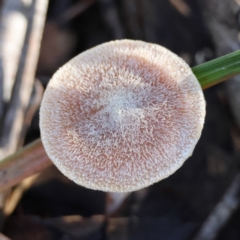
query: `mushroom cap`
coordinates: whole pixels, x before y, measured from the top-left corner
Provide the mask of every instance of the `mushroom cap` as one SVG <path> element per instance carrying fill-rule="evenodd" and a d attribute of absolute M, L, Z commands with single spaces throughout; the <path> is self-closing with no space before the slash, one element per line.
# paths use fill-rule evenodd
<path fill-rule="evenodd" d="M 84 52 L 75 57 L 56 72 L 50 81 L 44 95 L 40 110 L 40 125 L 42 141 L 48 156 L 64 175 L 78 184 L 93 189 L 116 192 L 126 192 L 141 189 L 169 176 L 177 170 L 192 153 L 202 131 L 205 115 L 205 102 L 202 90 L 198 81 L 188 65 L 179 57 L 162 46 L 140 41 L 124 40 L 105 43 Z"/>

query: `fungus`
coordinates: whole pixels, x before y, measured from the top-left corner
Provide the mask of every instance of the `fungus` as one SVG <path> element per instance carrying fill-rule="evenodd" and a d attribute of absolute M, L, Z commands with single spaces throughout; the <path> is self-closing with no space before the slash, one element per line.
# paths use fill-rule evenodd
<path fill-rule="evenodd" d="M 116 192 L 126 192 L 141 189 L 169 176 L 177 170 L 192 153 L 197 142 L 200 137 L 205 117 L 205 102 L 200 85 L 188 65 L 179 57 L 162 46 L 140 41 L 124 40 L 105 43 L 84 52 L 72 59 L 55 73 L 49 83 L 44 95 L 40 111 L 40 125 L 42 141 L 46 151 L 50 158 L 63 174 L 78 184 L 93 189 Z"/>

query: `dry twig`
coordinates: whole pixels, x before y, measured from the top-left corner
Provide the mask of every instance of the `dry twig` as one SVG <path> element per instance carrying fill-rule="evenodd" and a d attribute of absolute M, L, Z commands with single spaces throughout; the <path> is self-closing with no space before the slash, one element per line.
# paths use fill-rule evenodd
<path fill-rule="evenodd" d="M 36 112 L 40 105 L 42 97 L 43 92 L 43 88 L 40 82 L 41 81 L 36 80 L 34 85 L 34 89 L 32 93 L 29 105 L 27 110 L 23 128 L 22 130 L 21 137 L 19 142 L 19 146 L 23 145 L 26 133 L 32 121 L 35 112 Z M 22 181 L 19 185 L 14 188 L 10 195 L 7 199 L 3 210 L 5 216 L 7 216 L 11 215 L 14 210 L 15 209 L 23 194 L 34 182 L 38 174 L 35 174 L 35 175 L 28 177 Z M 10 165 L 12 170 L 15 166 L 15 164 Z"/>
<path fill-rule="evenodd" d="M 47 156 L 40 139 L 35 141 L 26 147 L 18 151 L 14 154 L 6 158 L 0 162 L 0 191 L 5 190 L 15 185 L 27 177 L 39 172 L 51 165 L 52 163 Z"/>
<path fill-rule="evenodd" d="M 31 187 L 31 186 L 39 175 L 40 174 L 36 174 L 34 175 L 29 177 L 25 179 L 15 188 L 6 202 L 6 204 L 3 210 L 5 216 L 8 216 L 12 214 L 20 200 L 24 192 Z"/>
<path fill-rule="evenodd" d="M 0 119 L 3 115 L 3 102 L 7 102 L 10 100 L 12 89 L 15 79 L 22 50 L 27 29 L 27 23 L 26 19 L 24 15 L 27 10 L 21 1 L 11 0 L 7 0 L 9 1 L 4 1 L 3 5 L 1 9 L 0 34 L 1 38 L 0 39 L 0 82 L 1 86 Z"/>
<path fill-rule="evenodd" d="M 1 233 L 0 234 L 0 240 L 10 240 L 10 239 Z"/>
<path fill-rule="evenodd" d="M 0 153 L 1 159 L 15 152 L 18 146 L 24 124 L 26 111 L 29 104 L 35 78 L 35 73 L 39 52 L 43 28 L 48 4 L 48 0 L 34 0 L 30 1 L 16 0 L 9 0 L 4 2 L 3 9 L 3 24 L 0 29 L 2 36 L 0 46 L 0 66 L 2 67 L 0 75 L 1 79 L 0 91 L 3 91 L 5 85 L 10 81 L 10 87 L 7 88 L 5 99 L 6 102 L 10 98 L 10 102 L 7 105 L 6 113 L 4 116 L 0 114 L 2 125 L 2 130 L 0 138 Z M 2 208 L 6 198 L 7 192 L 0 194 L 0 207 Z M 3 112 L 3 99 L 0 99 L 0 113 Z M 2 226 L 3 216 L 0 216 L 0 227 Z M 15 172 L 16 178 L 20 175 Z M 14 84 L 13 91 L 12 88 L 13 83 Z"/>
<path fill-rule="evenodd" d="M 23 128 L 26 110 L 28 106 L 35 78 L 35 74 L 36 68 L 39 52 L 43 28 L 45 20 L 46 13 L 48 2 L 48 0 L 33 0 L 31 6 L 26 7 L 25 12 L 21 14 L 25 17 L 28 23 L 23 48 L 21 55 L 18 69 L 14 86 L 13 91 L 12 97 L 7 110 L 6 115 L 3 122 L 3 129 L 1 139 L 1 147 L 0 152 L 2 158 L 16 151 L 22 129 Z M 21 8 L 14 10 L 21 12 Z M 16 7 L 20 7 L 19 3 Z M 15 2 L 20 2 L 18 1 L 12 1 Z"/>
<path fill-rule="evenodd" d="M 195 240 L 215 240 L 218 235 L 220 231 L 225 225 L 230 218 L 239 206 L 240 202 L 240 173 L 238 173 L 235 177 L 232 183 L 226 192 L 222 199 L 216 206 L 210 214 L 204 223 L 194 239 Z"/>

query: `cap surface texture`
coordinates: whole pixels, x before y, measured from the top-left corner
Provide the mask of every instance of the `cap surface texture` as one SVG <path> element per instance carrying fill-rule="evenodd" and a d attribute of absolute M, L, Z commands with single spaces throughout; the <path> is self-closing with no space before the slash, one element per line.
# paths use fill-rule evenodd
<path fill-rule="evenodd" d="M 126 192 L 140 189 L 167 177 L 177 170 L 192 153 L 202 131 L 205 115 L 205 102 L 201 88 L 190 68 L 183 60 L 173 53 L 161 46 L 140 41 L 126 40 L 105 43 L 84 52 L 74 58 L 57 71 L 51 79 L 45 92 L 40 110 L 40 125 L 42 141 L 47 153 L 50 158 L 63 174 L 78 184 L 93 189 L 116 192 Z"/>

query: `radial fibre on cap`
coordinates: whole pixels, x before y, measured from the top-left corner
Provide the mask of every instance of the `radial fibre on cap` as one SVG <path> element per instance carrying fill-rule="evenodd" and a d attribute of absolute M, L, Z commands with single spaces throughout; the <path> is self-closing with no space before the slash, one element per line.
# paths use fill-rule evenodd
<path fill-rule="evenodd" d="M 140 189 L 167 177 L 178 169 L 192 153 L 201 133 L 205 116 L 205 103 L 201 87 L 188 65 L 178 56 L 161 46 L 140 41 L 122 40 L 103 44 L 82 53 L 74 58 L 57 71 L 50 81 L 44 95 L 40 111 L 40 127 L 43 144 L 48 155 L 61 172 L 76 183 L 86 187 L 105 191 L 122 192 Z"/>

